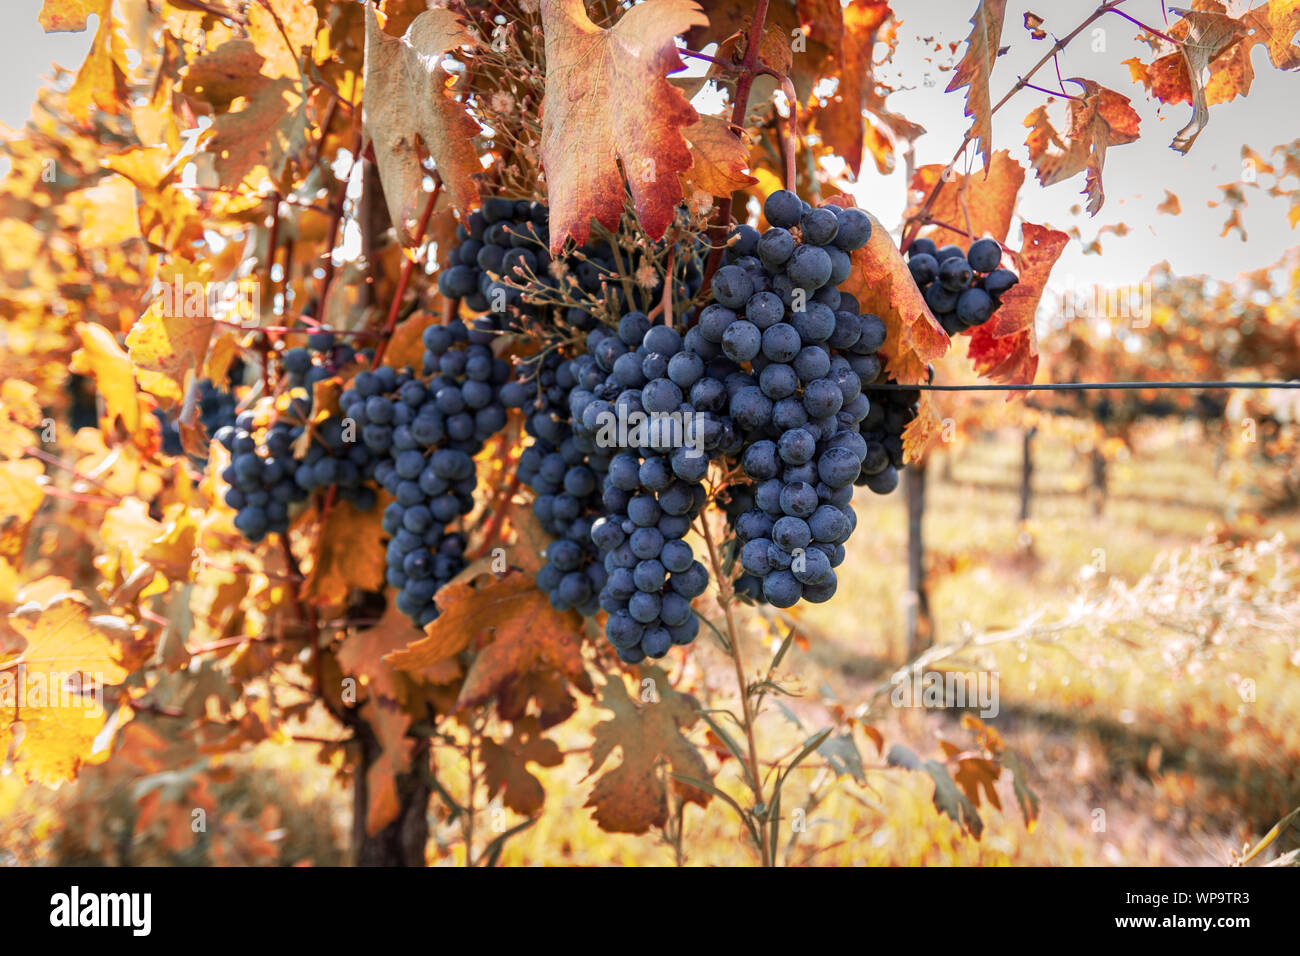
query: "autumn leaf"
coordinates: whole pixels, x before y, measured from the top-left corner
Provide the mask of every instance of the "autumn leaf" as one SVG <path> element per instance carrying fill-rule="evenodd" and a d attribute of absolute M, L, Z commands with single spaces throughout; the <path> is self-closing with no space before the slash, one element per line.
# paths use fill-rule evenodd
<path fill-rule="evenodd" d="M 695 123 L 682 129 L 692 155 L 692 166 L 682 174 L 682 179 L 712 196 L 726 196 L 759 182 L 756 178 L 747 174 L 748 151 L 744 143 L 725 120 L 705 114 Z"/>
<path fill-rule="evenodd" d="M 1125 61 L 1135 82 L 1143 84 L 1151 96 L 1166 104 L 1190 103 L 1194 109 L 1191 120 L 1176 134 L 1171 147 L 1185 154 L 1209 122 L 1209 106 L 1229 101 L 1250 91 L 1255 76 L 1251 56 L 1254 46 L 1265 45 L 1274 68 L 1291 71 L 1300 69 L 1300 46 L 1293 42 L 1300 25 L 1300 5 L 1293 0 L 1272 0 L 1235 18 L 1215 3 L 1215 9 L 1177 9 L 1181 17 L 1167 32 L 1170 37 L 1180 42 L 1176 50 L 1163 41 L 1158 47 L 1169 51 L 1148 64 L 1135 57 Z"/>
<path fill-rule="evenodd" d="M 526 715 L 530 701 L 535 703 L 540 727 L 547 728 L 565 720 L 576 709 L 570 686 L 589 695 L 593 689 L 581 652 L 582 619 L 573 611 L 556 611 L 530 577 L 513 571 L 498 583 L 522 578 L 531 590 L 520 593 L 509 607 L 495 601 L 497 623 L 492 627 L 490 642 L 481 647 L 468 668 L 457 704 L 459 710 L 471 709 L 495 697 L 498 713 L 505 720 L 517 720 Z"/>
<path fill-rule="evenodd" d="M 1024 27 L 1029 33 L 1032 39 L 1037 40 L 1041 40 L 1046 38 L 1047 34 L 1042 28 L 1044 21 L 1042 17 L 1032 12 L 1026 11 L 1023 16 L 1023 23 Z"/>
<path fill-rule="evenodd" d="M 956 763 L 956 769 L 952 776 L 954 780 L 971 802 L 977 807 L 985 800 L 996 809 L 1001 810 L 1000 798 L 996 790 L 996 783 L 1001 774 L 1001 768 L 993 759 L 966 751 L 959 745 L 942 739 L 938 742 L 947 759 Z"/>
<path fill-rule="evenodd" d="M 945 92 L 968 88 L 965 115 L 973 120 L 969 135 L 983 156 L 985 167 L 989 167 L 992 144 L 992 114 L 989 85 L 991 74 L 997 59 L 1007 0 L 981 0 L 971 20 L 973 29 L 967 40 L 967 48 Z"/>
<path fill-rule="evenodd" d="M 372 140 L 390 216 L 404 246 L 415 246 L 420 240 L 411 229 L 426 201 L 422 185 L 425 175 L 417 144 L 421 144 L 432 158 L 441 179 L 463 220 L 479 203 L 479 194 L 475 178 L 482 170 L 474 143 L 480 127 L 460 103 L 446 93 L 448 74 L 439 64 L 443 53 L 474 41 L 455 14 L 446 8 L 431 9 L 415 18 L 401 38 L 390 36 L 379 27 L 373 3 L 366 3 L 365 98 L 364 124 L 367 136 Z"/>
<path fill-rule="evenodd" d="M 243 38 L 235 38 L 200 56 L 187 66 L 182 75 L 178 90 L 187 96 L 204 102 L 220 113 L 228 111 L 232 102 L 241 97 L 254 97 L 271 83 L 271 79 L 261 72 L 266 59 L 257 50 L 253 42 Z"/>
<path fill-rule="evenodd" d="M 102 20 L 110 9 L 112 0 L 44 0 L 38 19 L 43 31 L 47 33 L 64 31 L 75 32 L 85 30 L 90 14 L 98 15 Z"/>
<path fill-rule="evenodd" d="M 374 835 L 397 818 L 402 808 L 398 790 L 398 777 L 409 770 L 413 741 L 406 736 L 412 720 L 396 701 L 381 697 L 370 697 L 361 711 L 369 724 L 380 747 L 379 755 L 366 770 L 368 802 L 366 824 L 367 833 Z"/>
<path fill-rule="evenodd" d="M 1176 216 L 1181 214 L 1182 210 L 1181 204 L 1178 196 L 1170 191 L 1166 189 L 1164 199 L 1156 208 L 1157 213 Z"/>
<path fill-rule="evenodd" d="M 1038 349 L 1035 325 L 1037 308 L 1053 267 L 1069 241 L 1069 236 L 1062 232 L 1031 223 L 1022 223 L 1022 247 L 1017 256 L 1019 283 L 1003 295 L 1000 307 L 992 319 L 971 330 L 968 354 L 979 374 L 996 382 L 1022 384 L 1032 383 L 1037 375 Z"/>
<path fill-rule="evenodd" d="M 960 227 L 974 237 L 989 235 L 1001 242 L 1005 241 L 1015 209 L 1017 197 L 1025 176 L 1025 169 L 1005 149 L 992 153 L 992 167 L 968 175 L 956 174 L 941 185 L 930 212 L 933 219 Z M 910 187 L 921 197 L 927 196 L 942 179 L 945 167 L 937 163 L 917 168 Z M 931 227 L 927 235 L 939 246 L 955 243 L 965 246 L 972 240 L 967 236 L 937 225 Z"/>
<path fill-rule="evenodd" d="M 76 330 L 81 340 L 82 348 L 74 358 L 74 369 L 94 376 L 100 392 L 104 397 L 107 416 L 110 421 L 119 416 L 127 433 L 134 433 L 140 425 L 139 405 L 133 367 L 128 354 L 118 345 L 111 332 L 102 325 L 87 323 L 79 323 Z"/>
<path fill-rule="evenodd" d="M 125 60 L 125 44 L 116 31 L 117 24 L 111 13 L 111 5 L 105 4 L 98 10 L 99 24 L 89 52 L 68 94 L 67 103 L 69 112 L 82 123 L 89 123 L 94 108 L 115 114 L 122 113 L 129 94 L 123 64 Z"/>
<path fill-rule="evenodd" d="M 655 699 L 639 703 L 629 696 L 622 676 L 614 673 L 602 689 L 599 705 L 613 713 L 613 717 L 594 726 L 589 777 L 601 770 L 616 749 L 621 750 L 622 762 L 598 778 L 584 806 L 594 808 L 593 816 L 603 831 L 638 834 L 666 824 L 668 815 L 666 771 L 659 768 L 662 760 L 674 774 L 701 781 L 710 780 L 708 767 L 699 751 L 681 732 L 696 723 L 698 705 L 693 697 L 673 690 L 664 674 L 654 668 L 643 672 L 654 683 Z M 681 781 L 674 781 L 676 791 L 684 801 L 706 807 L 710 795 Z"/>
<path fill-rule="evenodd" d="M 1031 131 L 1027 140 L 1031 162 L 1042 185 L 1049 186 L 1086 172 L 1084 193 L 1088 196 L 1087 210 L 1095 216 L 1104 202 L 1102 172 L 1108 147 L 1134 142 L 1138 138 L 1140 118 L 1130 105 L 1129 99 L 1092 81 L 1075 78 L 1070 81 L 1081 85 L 1084 91 L 1081 97 L 1070 101 L 1070 126 L 1065 140 L 1052 128 L 1044 107 L 1040 106 L 1030 113 L 1024 123 Z"/>
<path fill-rule="evenodd" d="M 168 268 L 157 279 L 167 294 L 157 296 L 132 327 L 126 338 L 127 351 L 142 388 L 169 403 L 180 402 L 190 384 L 203 368 L 215 326 L 214 318 L 208 315 L 206 296 L 201 308 L 187 308 L 184 290 L 193 283 L 204 289 L 206 274 L 183 260 Z"/>
<path fill-rule="evenodd" d="M 350 589 L 382 590 L 385 561 L 385 539 L 381 526 L 382 516 L 378 508 L 360 512 L 350 502 L 340 500 L 335 502 L 317 532 L 313 564 L 304 587 L 305 596 L 326 606 L 339 606 L 345 602 Z"/>
<path fill-rule="evenodd" d="M 896 744 L 890 750 L 886 759 L 889 766 L 901 767 L 928 775 L 934 785 L 933 801 L 937 810 L 953 819 L 962 829 L 978 839 L 983 832 L 983 823 L 975 805 L 953 780 L 943 763 L 932 759 L 923 759 L 906 747 Z"/>
<path fill-rule="evenodd" d="M 239 184 L 261 167 L 272 178 L 277 180 L 290 160 L 306 143 L 308 124 L 302 96 L 296 80 L 282 77 L 267 83 L 248 99 L 243 109 L 236 112 L 219 112 L 213 122 L 213 132 L 209 147 L 214 156 L 214 165 L 223 182 Z"/>
<path fill-rule="evenodd" d="M 528 769 L 529 762 L 545 768 L 559 766 L 563 761 L 563 756 L 556 742 L 542 736 L 535 718 L 524 718 L 513 723 L 508 737 L 500 742 L 485 736 L 480 743 L 479 756 L 484 766 L 483 781 L 490 798 L 501 793 L 503 805 L 523 816 L 532 816 L 541 810 L 546 798 L 542 784 Z"/>
<path fill-rule="evenodd" d="M 665 75 L 683 68 L 673 37 L 707 21 L 693 0 L 648 0 L 629 9 L 609 31 L 599 28 L 589 19 L 582 0 L 541 0 L 547 68 L 541 149 L 549 199 L 551 252 L 558 253 L 569 236 L 582 245 L 589 237 L 592 218 L 611 230 L 616 229 L 625 205 L 625 186 L 616 161 L 621 163 L 639 222 L 652 239 L 662 238 L 683 195 L 677 175 L 691 168 L 692 156 L 682 129 L 696 123 L 699 115 Z"/>
<path fill-rule="evenodd" d="M 847 162 L 855 177 L 860 173 L 867 122 L 863 114 L 869 94 L 874 93 L 873 58 L 879 28 L 893 15 L 887 0 L 852 0 L 843 10 L 841 67 L 838 86 L 825 105 L 816 110 L 816 126 L 828 145 Z M 889 171 L 881 168 L 882 174 Z"/>
<path fill-rule="evenodd" d="M 14 705 L 0 710 L 0 752 L 7 752 L 17 742 L 14 764 L 27 780 L 53 786 L 73 778 L 90 753 L 106 716 L 99 687 L 120 683 L 128 673 L 121 663 L 120 638 L 130 630 L 117 618 L 92 618 L 86 598 L 78 592 L 65 592 L 19 606 L 8 618 L 9 625 L 25 643 L 18 655 L 0 662 L 0 697 Z"/>

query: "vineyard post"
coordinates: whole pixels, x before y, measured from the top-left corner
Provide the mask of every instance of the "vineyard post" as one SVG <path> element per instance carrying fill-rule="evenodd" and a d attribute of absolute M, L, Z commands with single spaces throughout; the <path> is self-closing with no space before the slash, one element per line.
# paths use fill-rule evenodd
<path fill-rule="evenodd" d="M 930 610 L 928 591 L 925 580 L 923 526 L 926 486 L 926 461 L 920 461 L 909 466 L 903 473 L 906 500 L 908 533 L 907 542 L 907 586 L 906 641 L 905 658 L 910 661 L 931 645 L 933 638 L 933 623 Z"/>
<path fill-rule="evenodd" d="M 1037 430 L 1037 426 L 1030 426 L 1024 430 L 1022 441 L 1022 459 L 1020 491 L 1020 501 L 1019 520 L 1023 522 L 1029 520 L 1031 504 L 1033 464 L 1033 443 Z"/>

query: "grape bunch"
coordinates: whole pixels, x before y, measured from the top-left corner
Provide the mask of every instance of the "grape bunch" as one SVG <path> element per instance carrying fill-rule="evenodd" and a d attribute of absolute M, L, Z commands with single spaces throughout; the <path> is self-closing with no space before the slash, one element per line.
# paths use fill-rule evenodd
<path fill-rule="evenodd" d="M 909 270 L 942 328 L 951 336 L 987 322 L 1001 304 L 1002 296 L 1019 281 L 1014 272 L 1000 267 L 1002 251 L 998 242 L 990 238 L 976 239 L 966 251 L 954 244 L 938 247 L 930 238 L 917 238 L 908 248 Z"/>
<path fill-rule="evenodd" d="M 787 608 L 801 599 L 824 602 L 836 591 L 835 568 L 844 560 L 844 544 L 857 522 L 849 503 L 866 455 L 859 429 L 871 406 L 861 387 L 881 373 L 877 351 L 885 339 L 885 325 L 877 316 L 862 313 L 855 298 L 837 288 L 850 274 L 850 254 L 870 240 L 871 221 L 862 211 L 829 205 L 815 209 L 785 189 L 769 196 L 763 210 L 770 226 L 763 234 L 749 226 L 739 226 L 728 248 L 731 263 L 718 271 L 712 285 L 714 303 L 702 310 L 697 327 L 706 356 L 716 350 L 739 368 L 724 379 L 730 419 L 743 435 L 740 468 L 753 484 L 753 506 L 737 516 L 734 525 L 740 552 L 742 593 L 760 589 L 763 601 Z"/>
<path fill-rule="evenodd" d="M 439 272 L 438 287 L 444 297 L 462 300 L 474 312 L 505 314 L 511 306 L 527 317 L 537 318 L 536 310 L 523 300 L 519 289 L 501 281 L 503 276 L 545 276 L 550 262 L 547 207 L 540 203 L 491 196 L 457 228 L 458 245 L 452 248 L 445 267 Z"/>
<path fill-rule="evenodd" d="M 895 490 L 899 482 L 899 472 L 903 467 L 903 433 L 907 425 L 916 417 L 920 394 L 919 389 L 873 389 L 869 387 L 865 391 L 871 404 L 870 411 L 860 424 L 860 434 L 866 446 L 861 474 L 855 484 L 866 487 L 876 494 L 888 494 Z M 896 384 L 892 380 L 882 384 Z"/>
<path fill-rule="evenodd" d="M 217 426 L 214 436 L 233 456 L 221 476 L 228 485 L 224 501 L 236 511 L 235 526 L 252 544 L 261 541 L 267 533 L 288 533 L 290 505 L 305 501 L 313 490 L 337 487 L 341 496 L 363 511 L 373 507 L 377 497 L 370 483 L 374 475 L 374 460 L 366 448 L 347 439 L 346 420 L 338 414 L 311 425 L 314 400 L 311 385 L 336 373 L 335 361 L 353 361 L 351 350 L 336 352 L 331 333 L 313 333 L 306 348 L 296 347 L 282 352 L 280 359 L 288 388 L 281 397 L 279 411 L 263 431 L 261 442 L 256 439 L 256 415 L 251 411 L 240 412 L 230 423 Z M 295 452 L 306 433 L 309 441 L 300 458 Z"/>
<path fill-rule="evenodd" d="M 698 633 L 700 622 L 690 602 L 706 590 L 709 578 L 685 537 L 708 500 L 703 483 L 711 457 L 736 447 L 736 430 L 720 412 L 727 392 L 720 378 L 735 366 L 728 362 L 710 371 L 702 357 L 688 348 L 686 338 L 670 326 L 652 324 L 645 314 L 631 311 L 621 318 L 617 332 L 599 326 L 587 335 L 587 354 L 574 361 L 576 386 L 569 398 L 575 434 L 603 448 L 618 448 L 608 463 L 601 501 L 605 513 L 591 525 L 590 538 L 601 551 L 606 578 L 598 603 L 607 613 L 606 634 L 623 662 L 662 657 L 672 646 L 690 643 Z"/>
<path fill-rule="evenodd" d="M 588 436 L 574 433 L 568 399 L 579 384 L 590 385 L 603 378 L 587 356 L 568 361 L 553 350 L 523 363 L 519 378 L 502 389 L 506 405 L 523 409 L 525 430 L 532 440 L 522 453 L 518 467 L 519 478 L 535 492 L 533 511 L 544 531 L 554 539 L 545 552 L 545 563 L 536 576 L 538 584 L 558 611 L 576 608 L 585 615 L 595 614 L 599 608 L 597 597 L 607 578 L 590 535 L 593 521 L 603 514 L 602 489 L 611 456 Z"/>
<path fill-rule="evenodd" d="M 465 537 L 447 527 L 472 510 L 477 478 L 473 457 L 507 422 L 501 392 L 513 377 L 509 363 L 493 355 L 490 344 L 498 333 L 494 322 L 481 318 L 470 327 L 458 319 L 447 324 L 430 326 L 424 333 L 423 380 L 410 369 L 398 370 L 385 366 L 360 371 L 339 397 L 346 420 L 359 430 L 360 444 L 374 458 L 373 477 L 395 499 L 385 510 L 381 524 L 390 537 L 386 553 L 386 580 L 397 591 L 397 606 L 421 628 L 439 616 L 434 597 L 438 590 L 465 566 Z"/>

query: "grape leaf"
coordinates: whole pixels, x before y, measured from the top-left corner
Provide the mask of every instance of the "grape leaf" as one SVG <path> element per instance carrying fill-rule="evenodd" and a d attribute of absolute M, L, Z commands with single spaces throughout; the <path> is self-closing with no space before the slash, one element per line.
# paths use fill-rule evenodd
<path fill-rule="evenodd" d="M 692 156 L 692 166 L 681 175 L 684 180 L 712 196 L 729 196 L 734 192 L 759 182 L 745 172 L 748 165 L 748 151 L 744 143 L 725 120 L 704 114 L 696 123 L 682 129 Z"/>
<path fill-rule="evenodd" d="M 327 606 L 339 606 L 346 600 L 349 589 L 381 590 L 384 582 L 385 552 L 384 535 L 381 528 L 382 515 L 378 507 L 359 512 L 350 502 L 340 500 L 335 502 L 316 535 L 314 562 L 304 586 L 304 596 Z"/>
<path fill-rule="evenodd" d="M 1248 93 L 1255 77 L 1250 55 L 1256 45 L 1266 45 L 1272 65 L 1281 70 L 1300 70 L 1300 47 L 1292 42 L 1300 26 L 1300 4 L 1295 0 L 1272 0 L 1235 18 L 1216 5 L 1216 9 L 1176 10 L 1182 18 L 1167 31 L 1170 37 L 1181 42 L 1177 48 L 1146 64 L 1137 57 L 1125 61 L 1135 82 L 1141 83 L 1153 97 L 1167 104 L 1190 103 L 1194 111 L 1189 123 L 1176 134 L 1171 147 L 1186 153 L 1209 121 L 1209 107 Z M 1162 42 L 1157 47 L 1169 51 L 1170 44 Z"/>
<path fill-rule="evenodd" d="M 978 839 L 983 831 L 983 824 L 976 807 L 957 785 L 941 762 L 931 759 L 924 760 L 908 748 L 895 744 L 890 750 L 886 759 L 889 765 L 927 774 L 934 784 L 933 802 L 938 810 L 952 819 L 963 829 Z"/>
<path fill-rule="evenodd" d="M 857 297 L 864 313 L 875 313 L 886 323 L 887 335 L 882 354 L 887 357 L 886 370 L 889 377 L 901 383 L 912 384 L 925 381 L 928 375 L 927 364 L 944 355 L 949 345 L 948 338 L 934 318 L 893 239 L 881 223 L 872 216 L 873 227 L 869 244 L 851 254 L 853 270 L 840 289 Z M 841 205 L 852 205 L 851 198 L 841 196 L 830 200 Z"/>
<path fill-rule="evenodd" d="M 594 688 L 582 662 L 582 619 L 575 611 L 556 611 L 529 575 L 512 572 L 501 581 L 523 578 L 529 589 L 521 593 L 515 586 L 517 597 L 508 607 L 496 603 L 498 620 L 489 642 L 479 649 L 468 669 L 457 704 L 458 710 L 471 709 L 495 697 L 500 718 L 514 721 L 526 716 L 530 700 L 536 703 L 539 727 L 548 728 L 570 717 L 576 706 L 570 686 L 590 695 Z"/>
<path fill-rule="evenodd" d="M 581 0 L 541 0 L 547 68 L 541 148 L 549 198 L 551 252 L 559 252 L 568 236 L 580 244 L 587 242 L 593 218 L 610 230 L 616 229 L 625 204 L 625 188 L 616 161 L 621 162 L 639 222 L 652 239 L 662 238 L 683 195 L 678 175 L 691 168 L 692 156 L 682 129 L 696 123 L 699 116 L 681 92 L 666 79 L 666 74 L 683 68 L 673 37 L 707 21 L 694 0 L 653 0 L 631 7 L 609 31 L 599 28 L 589 19 Z"/>
<path fill-rule="evenodd" d="M 201 315 L 179 303 L 187 283 L 203 281 L 207 273 L 181 258 L 158 275 L 158 281 L 169 290 L 170 304 L 160 295 L 140 317 L 126 337 L 128 355 L 135 366 L 137 379 L 143 389 L 167 402 L 179 402 L 206 360 L 215 324 L 204 301 Z"/>
<path fill-rule="evenodd" d="M 365 98 L 364 128 L 373 143 L 389 214 L 403 245 L 414 246 L 420 241 L 411 228 L 425 202 L 422 184 L 425 176 L 416 142 L 421 143 L 433 160 L 440 177 L 462 219 L 479 204 L 479 194 L 475 178 L 482 170 L 474 143 L 479 131 L 478 123 L 444 90 L 449 76 L 439 63 L 444 53 L 474 41 L 455 14 L 446 8 L 431 9 L 415 18 L 401 38 L 390 36 L 379 27 L 373 3 L 366 3 Z"/>
<path fill-rule="evenodd" d="M 212 126 L 213 132 L 209 147 L 214 156 L 214 166 L 222 181 L 238 184 L 261 166 L 272 179 L 278 179 L 293 156 L 300 152 L 306 143 L 309 124 L 305 111 L 305 103 L 295 79 L 281 77 L 267 83 L 248 99 L 243 109 L 236 112 L 218 112 Z"/>
<path fill-rule="evenodd" d="M 658 699 L 641 704 L 630 698 L 622 676 L 616 673 L 605 683 L 598 705 L 612 712 L 613 717 L 594 726 L 589 776 L 601 770 L 616 748 L 621 749 L 622 762 L 598 778 L 584 806 L 594 808 L 593 816 L 603 831 L 638 834 L 665 824 L 668 818 L 667 787 L 665 777 L 658 769 L 661 759 L 678 775 L 702 781 L 710 779 L 708 766 L 695 746 L 680 732 L 696 722 L 698 705 L 693 697 L 673 690 L 665 675 L 654 668 L 642 672 L 655 683 Z M 682 800 L 706 807 L 711 795 L 679 780 L 673 783 Z"/>
<path fill-rule="evenodd" d="M 1130 105 L 1129 99 L 1092 81 L 1073 78 L 1085 89 L 1082 97 L 1070 101 L 1071 121 L 1066 145 L 1053 128 L 1042 105 L 1031 112 L 1024 122 L 1031 129 L 1027 143 L 1032 164 L 1041 183 L 1049 186 L 1086 172 L 1084 193 L 1088 196 L 1087 210 L 1094 216 L 1104 203 L 1102 171 L 1108 146 L 1132 143 L 1138 138 L 1140 118 Z"/>
<path fill-rule="evenodd" d="M 124 111 L 129 95 L 124 67 L 125 59 L 125 43 L 115 29 L 117 25 L 111 13 L 111 6 L 106 4 L 99 11 L 99 24 L 90 49 L 67 96 L 67 107 L 72 116 L 83 123 L 89 123 L 93 109 L 97 108 L 109 113 L 118 114 Z"/>
<path fill-rule="evenodd" d="M 1069 236 L 1062 232 L 1031 223 L 1022 223 L 1022 247 L 1017 257 L 1020 282 L 1004 295 L 1000 307 L 991 320 L 971 330 L 968 354 L 980 374 L 997 382 L 1027 384 L 1034 381 L 1038 364 L 1038 350 L 1035 326 L 1037 308 L 1053 266 L 1069 241 Z"/>
<path fill-rule="evenodd" d="M 986 168 L 990 167 L 990 155 L 992 147 L 992 115 L 989 86 L 991 74 L 997 59 L 1007 0 L 981 0 L 971 19 L 973 29 L 967 40 L 967 49 L 945 92 L 968 88 L 965 115 L 973 120 L 970 135 L 978 144 Z"/>
<path fill-rule="evenodd" d="M 15 749 L 14 765 L 28 780 L 53 786 L 73 778 L 89 755 L 106 716 L 101 700 L 97 707 L 93 688 L 120 683 L 128 673 L 121 663 L 120 635 L 129 632 L 118 618 L 91 618 L 89 602 L 78 591 L 55 594 L 42 601 L 29 601 L 13 611 L 8 620 L 11 627 L 25 643 L 19 654 L 0 663 L 0 753 Z M 80 687 L 82 694 L 73 694 L 73 687 Z"/>
<path fill-rule="evenodd" d="M 78 323 L 76 330 L 81 340 L 82 348 L 73 358 L 74 370 L 93 374 L 97 385 L 105 400 L 106 413 L 109 420 L 119 416 L 127 433 L 134 433 L 140 424 L 139 405 L 133 368 L 129 356 L 118 344 L 109 330 L 100 324 Z"/>
<path fill-rule="evenodd" d="M 266 60 L 250 40 L 236 37 L 197 58 L 185 68 L 179 87 L 180 92 L 191 98 L 204 102 L 220 113 L 227 111 L 236 98 L 257 96 L 272 80 L 261 72 Z"/>
<path fill-rule="evenodd" d="M 1182 210 L 1181 203 L 1177 195 L 1166 189 L 1164 200 L 1156 206 L 1156 211 L 1161 214 L 1166 214 L 1176 216 L 1181 214 Z"/>
<path fill-rule="evenodd" d="M 969 176 L 957 174 L 941 185 L 930 214 L 934 219 L 967 229 L 974 238 L 989 235 L 1003 243 L 1008 233 L 1019 190 L 1024 180 L 1026 170 L 1003 149 L 992 153 L 991 165 L 987 170 L 973 173 Z M 917 168 L 910 187 L 922 196 L 928 195 L 942 177 L 945 167 L 936 163 Z M 927 234 L 939 246 L 956 243 L 967 247 L 972 239 L 940 226 L 932 226 Z"/>
<path fill-rule="evenodd" d="M 43 32 L 77 32 L 86 29 L 89 15 L 94 14 L 103 19 L 111 6 L 111 0 L 44 0 L 38 19 Z"/>
<path fill-rule="evenodd" d="M 533 816 L 543 807 L 545 794 L 542 784 L 528 769 L 529 761 L 545 768 L 559 766 L 564 758 L 557 744 L 541 735 L 536 719 L 524 718 L 513 723 L 509 736 L 500 742 L 485 736 L 480 745 L 479 755 L 484 765 L 484 783 L 490 797 L 500 793 L 505 806 L 522 816 Z"/>
<path fill-rule="evenodd" d="M 855 177 L 860 174 L 867 123 L 863 111 L 875 89 L 873 74 L 873 53 L 879 29 L 893 15 L 888 3 L 883 0 L 852 0 L 843 11 L 841 52 L 837 58 L 841 63 L 839 82 L 834 94 L 815 114 L 815 122 L 826 143 L 847 162 Z M 881 167 L 882 175 L 890 170 Z"/>

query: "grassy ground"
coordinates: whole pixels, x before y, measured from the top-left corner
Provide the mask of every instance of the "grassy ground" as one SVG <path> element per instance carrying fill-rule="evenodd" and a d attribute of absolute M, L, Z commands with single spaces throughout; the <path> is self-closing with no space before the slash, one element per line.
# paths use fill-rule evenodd
<path fill-rule="evenodd" d="M 1187 595 L 1179 594 L 1180 573 L 1166 576 L 1150 601 L 1171 600 L 1154 624 L 1143 593 L 1108 599 L 1112 585 L 1137 583 L 1163 552 L 1192 546 L 1214 528 L 1300 542 L 1300 513 L 1251 520 L 1243 493 L 1216 478 L 1214 446 L 1180 429 L 1159 429 L 1138 437 L 1133 455 L 1110 466 L 1110 495 L 1100 516 L 1087 498 L 1089 460 L 1049 434 L 1036 441 L 1035 491 L 1030 522 L 1017 521 L 1021 438 L 1010 431 L 981 438 L 932 463 L 925 528 L 936 640 L 959 645 L 975 634 L 1017 626 L 1039 607 L 1052 619 L 1074 608 L 1083 623 L 1046 641 L 1007 642 L 966 655 L 964 664 L 998 674 L 1001 712 L 989 721 L 1021 760 L 1043 809 L 1036 827 L 1025 826 L 1006 775 L 997 787 L 1003 809 L 980 807 L 986 829 L 977 841 L 935 811 L 928 777 L 883 767 L 883 757 L 858 733 L 866 782 L 801 769 L 788 787 L 782 860 L 811 864 L 1112 865 L 1221 865 L 1300 799 L 1300 626 L 1277 625 L 1274 604 L 1298 608 L 1294 573 L 1285 591 L 1239 593 L 1251 576 L 1235 568 L 1202 580 L 1187 569 Z M 758 724 L 759 751 L 768 759 L 788 752 L 829 719 L 864 705 L 903 658 L 905 518 L 902 494 L 876 499 L 864 492 L 856 503 L 860 520 L 833 601 L 801 612 L 811 639 L 784 660 L 781 674 L 797 694 L 768 709 Z M 503 864 L 673 864 L 676 850 L 655 836 L 608 835 L 598 830 L 585 807 L 591 726 L 607 713 L 588 706 L 554 735 L 567 757 L 558 768 L 530 768 L 545 784 L 548 800 L 538 823 L 507 843 Z M 262 749 L 231 764 L 235 773 L 274 778 L 274 792 L 307 796 L 278 815 L 285 862 L 336 860 L 348 799 L 305 745 Z M 732 812 L 716 799 L 706 810 L 690 805 L 684 812 L 683 862 L 699 865 L 747 864 L 755 859 Z M 956 712 L 893 708 L 886 702 L 867 716 L 889 744 L 902 743 L 925 757 L 939 757 L 938 740 L 967 741 Z M 734 671 L 716 641 L 703 635 L 688 657 L 670 656 L 669 677 L 714 707 L 735 705 Z M 24 793 L 0 776 L 0 838 L 25 807 L 49 827 L 77 797 L 75 786 L 56 796 Z M 777 642 L 759 615 L 742 611 L 747 670 L 764 670 Z M 437 822 L 429 861 L 453 865 L 465 857 L 460 825 Z M 718 772 L 718 785 L 745 802 L 734 760 Z M 463 793 L 463 769 L 448 759 L 439 776 L 458 798 Z M 789 833 L 794 808 L 809 806 L 803 832 Z M 478 849 L 493 836 L 487 814 L 478 825 Z M 1241 606 L 1248 620 L 1221 620 Z"/>

